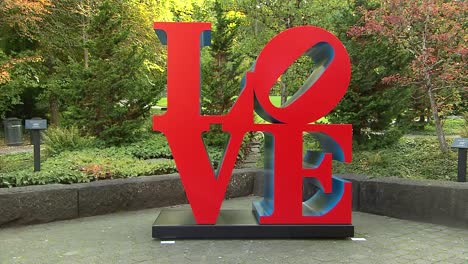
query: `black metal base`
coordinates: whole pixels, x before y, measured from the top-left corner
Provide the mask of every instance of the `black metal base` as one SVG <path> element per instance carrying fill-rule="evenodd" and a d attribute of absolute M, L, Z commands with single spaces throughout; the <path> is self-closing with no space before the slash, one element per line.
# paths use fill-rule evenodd
<path fill-rule="evenodd" d="M 216 239 L 237 239 L 260 238 L 342 238 L 354 236 L 354 225 L 259 225 L 256 220 L 251 210 L 221 210 L 216 225 L 196 225 L 191 209 L 163 209 L 158 215 L 152 227 L 152 237 L 160 239 L 201 239 L 205 238 Z"/>

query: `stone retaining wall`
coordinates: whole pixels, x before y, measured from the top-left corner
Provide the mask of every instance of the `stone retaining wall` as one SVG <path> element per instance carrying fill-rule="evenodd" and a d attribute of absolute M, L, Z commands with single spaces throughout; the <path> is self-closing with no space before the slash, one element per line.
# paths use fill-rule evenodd
<path fill-rule="evenodd" d="M 451 226 L 468 228 L 468 183 L 453 182 L 429 180 L 414 180 L 392 177 L 386 177 L 372 178 L 361 175 L 339 175 L 353 183 L 353 210 L 403 219 L 440 224 Z M 254 195 L 263 196 L 263 179 L 259 174 L 255 180 L 254 191 Z"/>
<path fill-rule="evenodd" d="M 109 180 L 80 184 L 64 185 L 54 185 L 19 187 L 10 189 L 0 189 L 0 227 L 16 225 L 40 223 L 111 213 L 120 211 L 139 210 L 188 203 L 178 173 L 170 175 L 148 176 L 126 179 Z M 372 178 L 356 175 L 341 175 L 353 183 L 353 210 L 399 218 L 468 228 L 468 183 L 447 182 L 426 180 L 422 181 L 397 178 Z M 261 196 L 263 188 L 263 171 L 258 169 L 243 169 L 234 171 L 226 194 L 226 198 L 245 196 L 252 194 Z"/>
<path fill-rule="evenodd" d="M 56 184 L 52 185 L 20 187 L 8 189 L 4 188 L 0 189 L 0 227 L 48 222 L 111 213 L 121 211 L 137 210 L 175 205 L 188 203 L 178 173 L 168 175 L 162 175 L 100 181 L 88 183 L 67 185 Z M 226 198 L 240 197 L 252 194 L 255 175 L 262 174 L 261 170 L 244 169 L 235 171 L 232 177 L 226 193 Z"/>
<path fill-rule="evenodd" d="M 398 218 L 440 224 L 468 228 L 468 183 L 450 182 L 430 180 L 413 180 L 392 177 L 388 178 L 378 178 L 359 181 L 359 211 L 388 216 Z"/>

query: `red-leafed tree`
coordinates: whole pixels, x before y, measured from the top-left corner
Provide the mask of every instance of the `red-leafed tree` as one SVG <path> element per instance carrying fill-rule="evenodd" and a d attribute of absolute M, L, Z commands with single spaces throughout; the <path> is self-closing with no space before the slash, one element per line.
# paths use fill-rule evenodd
<path fill-rule="evenodd" d="M 353 36 L 359 37 L 371 34 L 385 36 L 394 44 L 406 49 L 414 55 L 409 73 L 394 75 L 386 78 L 385 82 L 395 82 L 416 87 L 425 95 L 429 102 L 436 129 L 441 151 L 446 153 L 448 149 L 442 125 L 440 115 L 440 110 L 446 102 L 444 96 L 449 94 L 449 90 L 465 98 L 468 85 L 467 77 L 468 73 L 466 65 L 468 52 L 467 44 L 468 36 L 466 31 L 468 2 L 464 1 L 424 0 L 382 0 L 378 8 L 371 10 L 362 9 L 363 15 L 363 20 L 361 24 L 351 28 L 348 33 Z"/>

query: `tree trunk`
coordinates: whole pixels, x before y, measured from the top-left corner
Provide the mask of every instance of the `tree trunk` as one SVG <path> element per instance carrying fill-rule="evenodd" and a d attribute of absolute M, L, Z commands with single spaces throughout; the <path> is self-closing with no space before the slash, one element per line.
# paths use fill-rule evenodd
<path fill-rule="evenodd" d="M 437 137 L 439 142 L 439 146 L 440 150 L 444 153 L 448 152 L 448 148 L 444 133 L 442 126 L 441 120 L 439 115 L 433 92 L 431 87 L 430 86 L 427 90 L 430 101 L 431 109 L 434 120 L 436 131 Z"/>
<path fill-rule="evenodd" d="M 51 95 L 49 98 L 49 105 L 51 117 L 50 121 L 51 123 L 51 125 L 59 126 L 60 120 L 59 106 L 57 97 L 55 95 Z"/>
<path fill-rule="evenodd" d="M 88 40 L 88 36 L 87 29 L 89 25 L 90 21 L 90 15 L 89 11 L 90 5 L 89 1 L 86 1 L 86 3 L 83 8 L 87 10 L 83 10 L 82 23 L 82 36 L 83 46 L 84 64 L 84 68 L 88 70 L 89 64 L 89 51 L 87 47 L 86 47 Z"/>
<path fill-rule="evenodd" d="M 286 87 L 287 88 L 285 83 L 281 81 L 279 81 L 279 83 L 281 87 L 280 93 L 281 97 L 281 106 L 284 106 L 287 100 L 287 91 Z"/>
<path fill-rule="evenodd" d="M 88 69 L 89 65 L 89 52 L 87 48 L 84 48 L 84 65 L 85 69 Z"/>
<path fill-rule="evenodd" d="M 424 26 L 424 31 L 422 37 L 422 47 L 424 67 L 424 75 L 423 77 L 425 82 L 425 86 L 430 102 L 431 111 L 434 119 L 435 126 L 437 137 L 439 142 L 439 146 L 440 150 L 444 153 L 448 152 L 448 148 L 444 133 L 442 126 L 440 117 L 438 113 L 438 109 L 433 90 L 433 85 L 431 75 L 431 70 L 427 48 L 426 44 L 427 42 L 427 31 L 428 33 L 427 22 Z M 429 20 L 429 13 L 426 14 L 426 22 L 430 21 Z"/>

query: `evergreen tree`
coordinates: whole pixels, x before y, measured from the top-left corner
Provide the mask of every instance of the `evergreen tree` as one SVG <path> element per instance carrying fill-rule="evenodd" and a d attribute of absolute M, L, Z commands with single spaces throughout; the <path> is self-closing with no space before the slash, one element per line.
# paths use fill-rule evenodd
<path fill-rule="evenodd" d="M 242 55 L 236 52 L 237 39 L 239 27 L 243 17 L 241 13 L 233 11 L 225 11 L 219 1 L 215 1 L 213 7 L 214 21 L 212 25 L 212 41 L 211 46 L 205 49 L 202 56 L 202 105 L 203 113 L 210 115 L 219 115 L 226 114 L 233 104 L 237 96 L 240 92 L 240 82 L 246 68 L 242 64 L 244 59 Z"/>
<path fill-rule="evenodd" d="M 133 140 L 141 128 L 142 118 L 148 118 L 149 111 L 152 104 L 162 91 L 163 85 L 159 83 L 162 79 L 157 71 L 152 71 L 148 65 L 147 58 L 151 58 L 151 50 L 141 42 L 131 36 L 133 28 L 129 22 L 132 10 L 128 4 L 113 0 L 105 0 L 100 4 L 96 14 L 90 20 L 90 25 L 87 31 L 88 37 L 87 48 L 89 52 L 89 60 L 86 66 L 79 62 L 75 62 L 66 67 L 70 75 L 68 85 L 69 96 L 66 100 L 68 107 L 65 113 L 66 120 L 84 129 L 88 134 L 97 136 L 108 144 L 116 144 Z"/>
<path fill-rule="evenodd" d="M 411 97 L 409 88 L 384 83 L 385 78 L 399 72 L 405 71 L 409 61 L 409 54 L 391 45 L 383 38 L 372 37 L 356 39 L 347 34 L 348 28 L 359 22 L 359 14 L 354 13 L 355 7 L 344 11 L 340 15 L 335 17 L 336 21 L 338 36 L 347 48 L 352 64 L 352 75 L 350 84 L 347 92 L 342 100 L 338 105 L 327 117 L 333 123 L 348 123 L 353 125 L 353 138 L 359 145 L 371 148 L 381 147 L 395 142 L 403 133 L 401 124 L 393 124 L 408 108 L 409 101 Z"/>

